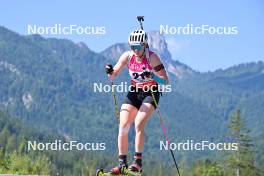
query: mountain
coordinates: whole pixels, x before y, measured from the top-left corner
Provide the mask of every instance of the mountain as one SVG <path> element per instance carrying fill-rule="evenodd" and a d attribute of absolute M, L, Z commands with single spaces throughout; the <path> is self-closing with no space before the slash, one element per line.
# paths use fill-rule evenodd
<path fill-rule="evenodd" d="M 168 49 L 166 41 L 164 37 L 157 32 L 156 31 L 152 31 L 148 33 L 148 39 L 150 50 L 154 51 L 159 55 L 166 67 L 168 72 L 172 74 L 174 78 L 179 79 L 183 78 L 184 76 L 188 76 L 194 74 L 196 72 L 186 65 L 178 61 L 172 59 L 172 57 Z M 126 51 L 130 49 L 129 48 L 128 44 L 123 43 L 119 43 L 111 46 L 99 53 L 108 58 L 112 58 L 115 61 L 117 61 L 121 54 Z"/>
<path fill-rule="evenodd" d="M 122 52 L 129 49 L 127 45 L 121 43 L 113 45 L 99 53 L 92 52 L 84 43 L 76 43 L 63 39 L 45 39 L 38 35 L 22 36 L 3 27 L 0 28 L 0 110 L 8 112 L 13 116 L 23 119 L 30 125 L 40 129 L 44 129 L 52 133 L 59 134 L 69 139 L 94 142 L 104 141 L 108 144 L 106 153 L 111 154 L 116 151 L 116 135 L 118 128 L 114 115 L 114 107 L 111 91 L 102 92 L 94 91 L 95 84 L 101 84 L 107 87 L 109 83 L 103 67 L 107 63 L 115 63 Z M 172 87 L 172 92 L 163 94 L 159 106 L 172 141 L 180 141 L 190 139 L 197 141 L 203 140 L 218 141 L 225 141 L 225 135 L 227 128 L 228 118 L 235 108 L 240 107 L 244 116 L 256 139 L 263 137 L 263 117 L 264 112 L 262 99 L 264 87 L 264 66 L 263 62 L 243 64 L 226 69 L 213 72 L 201 73 L 194 70 L 179 61 L 173 60 L 167 48 L 165 39 L 157 33 L 149 33 L 150 47 L 160 55 L 170 76 Z M 169 156 L 159 150 L 159 141 L 164 139 L 159 123 L 154 114 L 146 129 L 147 138 L 146 153 L 155 155 L 169 161 Z M 203 156 L 213 156 L 217 153 L 203 152 L 180 151 L 176 154 L 180 158 L 185 158 L 189 160 Z M 115 81 L 115 85 L 129 80 L 126 68 Z M 125 93 L 117 93 L 119 107 L 124 98 Z M 262 151 L 261 145 L 257 143 L 259 151 Z M 134 133 L 131 130 L 130 139 Z"/>
<path fill-rule="evenodd" d="M 165 38 L 157 32 L 153 31 L 148 33 L 150 49 L 158 53 L 166 67 L 171 79 L 173 80 L 174 90 L 185 96 L 190 98 L 193 101 L 197 103 L 201 103 L 214 112 L 223 119 L 227 120 L 232 110 L 240 105 L 240 101 L 245 101 L 244 98 L 249 96 L 251 93 L 254 97 L 256 93 L 262 94 L 264 86 L 263 87 L 264 79 L 264 67 L 263 62 L 241 64 L 225 69 L 226 70 L 220 69 L 213 72 L 209 72 L 201 73 L 194 70 L 182 63 L 173 59 L 167 47 L 167 44 Z M 117 61 L 118 57 L 125 51 L 129 49 L 128 45 L 119 43 L 112 46 L 101 52 L 101 54 L 114 60 Z M 216 96 L 217 94 L 222 96 Z M 208 94 L 213 94 L 209 96 Z"/>
<path fill-rule="evenodd" d="M 105 114 L 112 108 L 109 104 L 106 108 L 104 101 L 109 102 L 112 96 L 108 94 L 102 99 L 99 97 L 102 95 L 93 93 L 93 82 L 100 81 L 106 82 L 107 78 L 98 76 L 104 71 L 103 65 L 106 59 L 89 50 L 87 47 L 80 47 L 80 45 L 67 40 L 45 39 L 37 35 L 29 36 L 21 36 L 2 27 L 0 29 L 0 70 L 1 76 L 0 83 L 0 103 L 1 109 L 12 113 L 12 115 L 26 119 L 30 124 L 56 132 L 68 136 L 85 139 L 90 137 L 91 141 L 96 133 L 92 127 L 105 120 L 98 118 L 88 118 L 96 115 L 97 111 L 93 111 L 95 108 Z M 85 133 L 76 128 L 85 129 L 91 132 Z M 106 119 L 112 119 L 109 115 Z M 115 124 L 112 121 L 111 125 Z"/>

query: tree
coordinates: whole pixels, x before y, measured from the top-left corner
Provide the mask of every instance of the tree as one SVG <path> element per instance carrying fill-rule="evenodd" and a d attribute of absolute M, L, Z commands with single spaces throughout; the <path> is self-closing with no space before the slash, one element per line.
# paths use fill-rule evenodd
<path fill-rule="evenodd" d="M 228 137 L 230 137 L 233 142 L 237 143 L 237 150 L 228 152 L 226 164 L 227 163 L 229 170 L 228 174 L 232 175 L 241 176 L 256 176 L 255 157 L 255 152 L 253 143 L 252 139 L 250 135 L 250 130 L 247 128 L 243 119 L 241 116 L 240 109 L 237 109 L 236 114 L 231 116 L 231 118 L 229 126 L 228 125 L 229 130 Z"/>
<path fill-rule="evenodd" d="M 221 166 L 220 166 L 218 162 L 210 160 L 211 159 L 207 159 L 205 160 L 201 160 L 196 162 L 192 170 L 192 175 L 195 176 L 224 176 L 224 173 Z"/>

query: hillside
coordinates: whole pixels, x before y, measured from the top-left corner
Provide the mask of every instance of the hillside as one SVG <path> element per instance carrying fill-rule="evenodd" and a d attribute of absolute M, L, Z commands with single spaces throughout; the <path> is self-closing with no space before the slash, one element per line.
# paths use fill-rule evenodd
<path fill-rule="evenodd" d="M 117 123 L 114 116 L 114 107 L 111 92 L 100 93 L 92 91 L 95 83 L 109 84 L 104 71 L 104 64 L 109 63 L 115 63 L 119 55 L 129 47 L 125 44 L 116 44 L 99 53 L 92 52 L 84 43 L 74 43 L 68 40 L 50 39 L 45 39 L 38 35 L 22 36 L 0 26 L 0 110 L 9 112 L 13 115 L 22 119 L 32 126 L 72 139 L 83 141 L 106 141 L 108 154 L 116 151 L 116 141 L 111 139 L 115 139 L 117 131 Z M 173 92 L 164 94 L 161 100 L 160 106 L 169 134 L 174 142 L 189 139 L 218 141 L 225 140 L 225 134 L 229 115 L 236 107 L 240 107 L 249 127 L 253 130 L 254 137 L 260 139 L 263 135 L 263 117 L 264 111 L 263 107 L 264 83 L 264 66 L 263 62 L 243 64 L 224 70 L 218 70 L 214 72 L 200 73 L 192 69 L 179 61 L 173 60 L 167 48 L 165 39 L 155 33 L 150 33 L 151 48 L 160 55 L 170 75 Z M 146 147 L 147 153 L 154 155 L 159 149 L 159 141 L 164 139 L 158 120 L 154 116 L 147 128 L 148 141 Z M 178 156 L 189 159 L 207 155 L 216 155 L 211 152 L 179 152 Z M 115 82 L 117 85 L 121 81 L 128 81 L 127 70 L 125 70 Z M 118 93 L 118 100 L 119 106 L 124 98 L 124 93 Z M 160 156 L 165 159 L 170 158 L 164 152 L 160 152 Z M 263 149 L 259 145 L 259 150 Z"/>

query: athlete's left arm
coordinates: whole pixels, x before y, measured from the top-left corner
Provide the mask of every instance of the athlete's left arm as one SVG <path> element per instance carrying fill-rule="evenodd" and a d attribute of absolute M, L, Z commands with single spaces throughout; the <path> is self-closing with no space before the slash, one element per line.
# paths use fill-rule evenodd
<path fill-rule="evenodd" d="M 161 61 L 159 57 L 160 56 L 158 56 L 154 53 L 149 57 L 151 57 L 150 60 L 151 62 L 150 63 L 153 68 L 154 68 L 154 72 L 153 79 L 159 83 L 160 84 L 168 84 L 169 82 L 168 76 L 164 66 Z"/>

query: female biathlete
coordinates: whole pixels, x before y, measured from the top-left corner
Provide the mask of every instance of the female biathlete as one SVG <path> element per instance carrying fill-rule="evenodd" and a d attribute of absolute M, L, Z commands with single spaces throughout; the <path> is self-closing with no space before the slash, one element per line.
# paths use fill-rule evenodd
<path fill-rule="evenodd" d="M 147 36 L 144 30 L 134 30 L 130 35 L 128 40 L 131 50 L 123 53 L 114 67 L 110 64 L 106 65 L 106 71 L 110 80 L 114 79 L 126 65 L 127 65 L 131 79 L 131 86 L 126 98 L 120 109 L 120 119 L 118 139 L 119 161 L 119 165 L 110 170 L 113 175 L 119 175 L 124 167 L 134 172 L 142 172 L 142 154 L 144 147 L 144 125 L 147 123 L 156 107 L 156 104 L 153 99 L 151 91 L 152 91 L 157 103 L 159 102 L 160 93 L 158 90 L 158 84 L 168 84 L 168 77 L 160 58 L 153 52 L 148 49 Z M 127 161 L 128 147 L 128 134 L 130 127 L 133 122 L 135 122 L 135 154 L 133 163 L 128 167 Z"/>

